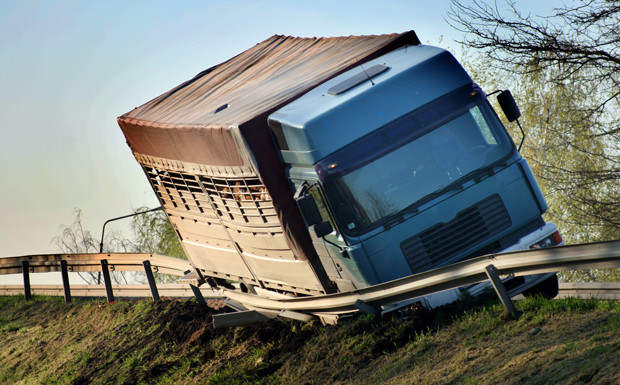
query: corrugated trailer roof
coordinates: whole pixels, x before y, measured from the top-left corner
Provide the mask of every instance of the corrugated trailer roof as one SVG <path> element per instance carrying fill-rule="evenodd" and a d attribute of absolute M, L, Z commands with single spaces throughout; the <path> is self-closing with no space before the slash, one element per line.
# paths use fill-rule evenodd
<path fill-rule="evenodd" d="M 231 59 L 202 72 L 190 80 L 182 84 L 122 116 L 121 119 L 135 119 L 143 121 L 173 124 L 209 126 L 219 126 L 240 125 L 334 76 L 346 68 L 365 61 L 369 55 L 398 40 L 418 40 L 412 32 L 401 34 L 320 38 L 301 38 L 277 35 L 273 36 Z M 215 110 L 227 104 L 231 106 L 215 114 Z"/>

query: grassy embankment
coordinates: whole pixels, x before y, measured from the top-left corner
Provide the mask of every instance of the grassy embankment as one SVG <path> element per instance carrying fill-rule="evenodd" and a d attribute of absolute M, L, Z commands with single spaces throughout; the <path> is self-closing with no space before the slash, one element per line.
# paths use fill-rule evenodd
<path fill-rule="evenodd" d="M 270 322 L 259 327 L 212 330 L 209 323 L 213 310 L 200 306 L 192 300 L 168 300 L 157 303 L 146 300 L 136 302 L 124 301 L 108 305 L 100 301 L 79 301 L 66 306 L 61 298 L 37 298 L 27 304 L 21 297 L 0 297 L 0 383 L 5 384 L 277 384 L 533 384 L 619 384 L 620 377 L 620 306 L 618 302 L 574 299 L 558 300 L 528 299 L 516 305 L 522 313 L 518 320 L 505 317 L 501 305 L 494 303 L 479 308 L 466 299 L 456 307 L 434 311 L 417 311 L 412 318 L 402 321 L 376 321 L 366 316 L 343 320 L 339 325 L 326 327 L 316 323 L 307 324 Z"/>

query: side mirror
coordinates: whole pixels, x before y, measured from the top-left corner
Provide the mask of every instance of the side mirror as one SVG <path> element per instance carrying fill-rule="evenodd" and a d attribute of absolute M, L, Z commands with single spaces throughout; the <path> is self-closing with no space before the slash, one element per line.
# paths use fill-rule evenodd
<path fill-rule="evenodd" d="M 320 224 L 323 220 L 320 213 L 315 201 L 311 195 L 306 195 L 296 199 L 297 204 L 305 221 L 307 226 L 312 226 Z"/>
<path fill-rule="evenodd" d="M 505 89 L 504 91 L 500 92 L 497 98 L 501 108 L 509 122 L 512 122 L 518 119 L 521 115 L 519 108 L 514 99 L 510 91 Z"/>
<path fill-rule="evenodd" d="M 319 223 L 310 227 L 310 231 L 314 232 L 317 238 L 322 238 L 329 234 L 333 231 L 333 229 L 329 221 L 325 221 L 320 223 Z"/>
<path fill-rule="evenodd" d="M 324 221 L 316 204 L 316 203 L 311 195 L 306 195 L 296 199 L 297 204 L 308 227 L 310 232 L 314 234 L 318 238 L 322 238 L 329 234 L 334 230 L 329 221 Z"/>

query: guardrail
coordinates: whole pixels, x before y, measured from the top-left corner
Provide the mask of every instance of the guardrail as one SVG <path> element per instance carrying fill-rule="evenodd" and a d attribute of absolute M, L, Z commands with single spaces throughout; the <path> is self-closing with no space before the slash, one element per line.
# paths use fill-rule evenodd
<path fill-rule="evenodd" d="M 612 241 L 487 255 L 359 290 L 320 296 L 292 297 L 266 292 L 262 296 L 233 290 L 189 287 L 200 301 L 204 293 L 211 297 L 227 297 L 227 305 L 242 309 L 254 309 L 240 314 L 226 314 L 214 316 L 216 326 L 254 322 L 260 319 L 279 316 L 301 320 L 308 320 L 315 316 L 328 323 L 333 322 L 341 314 L 357 311 L 376 312 L 379 307 L 396 304 L 400 301 L 407 301 L 445 290 L 461 287 L 489 280 L 493 285 L 499 297 L 509 311 L 514 311 L 514 307 L 498 277 L 512 275 L 516 276 L 554 272 L 561 270 L 620 267 L 620 241 Z M 146 254 L 57 254 L 53 255 L 17 257 L 0 259 L 0 274 L 24 272 L 25 291 L 31 290 L 27 278 L 29 271 L 63 271 L 63 288 L 66 293 L 68 286 L 67 271 L 101 271 L 105 274 L 112 270 L 136 270 L 140 265 L 139 260 L 144 259 L 142 263 L 149 279 L 150 288 L 155 298 L 152 270 L 181 275 L 192 269 L 188 262 L 169 257 Z M 106 282 L 106 291 L 112 287 Z"/>
<path fill-rule="evenodd" d="M 192 270 L 192 267 L 188 261 L 176 258 L 156 254 L 138 253 L 78 253 L 74 254 L 42 254 L 0 258 L 0 275 L 7 274 L 18 274 L 22 273 L 23 264 L 26 262 L 30 272 L 47 272 L 62 271 L 61 261 L 66 261 L 69 271 L 82 272 L 94 272 L 101 271 L 101 261 L 106 260 L 110 271 L 139 271 L 143 266 L 143 261 L 148 260 L 153 268 L 157 272 L 179 276 L 183 276 L 187 270 Z"/>
<path fill-rule="evenodd" d="M 510 312 L 512 303 L 501 283 L 496 285 L 499 276 L 515 275 L 515 276 L 554 272 L 562 270 L 620 267 L 620 241 L 613 241 L 556 247 L 487 255 L 359 290 L 313 297 L 277 298 L 267 298 L 251 294 L 224 289 L 223 294 L 228 298 L 243 304 L 257 312 L 271 316 L 275 313 L 284 311 L 290 313 L 311 313 L 328 322 L 339 314 L 361 310 L 369 312 L 375 311 L 381 306 L 391 305 L 397 302 L 414 299 L 445 290 L 456 288 L 490 280 L 503 303 Z M 225 324 L 225 315 L 214 317 L 214 323 L 220 317 Z"/>
<path fill-rule="evenodd" d="M 570 297 L 585 298 L 608 299 L 616 300 L 620 299 L 620 282 L 571 282 L 569 283 L 561 283 L 559 289 L 558 298 L 565 298 Z"/>
<path fill-rule="evenodd" d="M 69 272 L 102 272 L 106 293 L 109 303 L 114 301 L 113 289 L 110 276 L 110 271 L 139 271 L 144 270 L 149 284 L 151 295 L 155 300 L 159 300 L 159 293 L 154 278 L 153 272 L 179 276 L 183 276 L 194 269 L 188 261 L 176 258 L 154 254 L 134 253 L 85 253 L 81 254 L 47 254 L 0 258 L 0 275 L 9 274 L 22 274 L 24 282 L 22 290 L 27 300 L 31 297 L 32 289 L 30 283 L 30 273 L 61 272 L 65 301 L 70 303 L 72 287 L 69 282 Z"/>
<path fill-rule="evenodd" d="M 152 297 L 151 289 L 148 284 L 123 284 L 113 286 L 116 297 L 133 298 L 145 298 Z M 157 287 L 160 298 L 185 298 L 194 297 L 194 293 L 189 284 L 171 283 L 159 284 Z M 84 284 L 80 285 L 71 285 L 71 292 L 73 297 L 106 297 L 106 289 L 104 285 L 91 285 Z M 64 285 L 44 284 L 46 285 L 31 285 L 31 294 L 45 296 L 64 296 Z M 24 295 L 24 285 L 0 285 L 0 296 L 5 296 Z M 206 298 L 214 298 L 211 288 L 205 288 L 200 290 Z"/>
<path fill-rule="evenodd" d="M 576 298 L 620 299 L 620 282 L 569 282 L 559 284 L 559 292 L 557 298 L 578 297 Z M 161 298 L 187 298 L 194 297 L 194 292 L 188 284 L 172 283 L 168 284 L 161 284 L 157 286 Z M 114 285 L 114 292 L 117 297 L 140 298 L 152 297 L 149 285 Z M 104 285 L 72 285 L 71 289 L 73 297 L 106 297 L 106 290 Z M 31 294 L 36 295 L 61 296 L 65 293 L 63 285 L 51 285 L 31 285 Z M 23 285 L 0 285 L 0 296 L 6 296 L 23 295 L 24 291 Z M 218 298 L 210 288 L 201 288 L 201 292 L 205 297 Z"/>

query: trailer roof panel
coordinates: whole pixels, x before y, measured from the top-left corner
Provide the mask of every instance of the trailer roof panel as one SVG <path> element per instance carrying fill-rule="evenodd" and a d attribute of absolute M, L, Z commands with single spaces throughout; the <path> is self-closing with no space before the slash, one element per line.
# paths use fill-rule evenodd
<path fill-rule="evenodd" d="M 352 65 L 368 60 L 368 56 L 392 44 L 418 44 L 414 31 L 398 34 L 320 38 L 304 38 L 275 35 L 227 61 L 205 70 L 193 78 L 124 115 L 119 118 L 178 125 L 219 126 L 240 125 L 333 77 Z"/>

